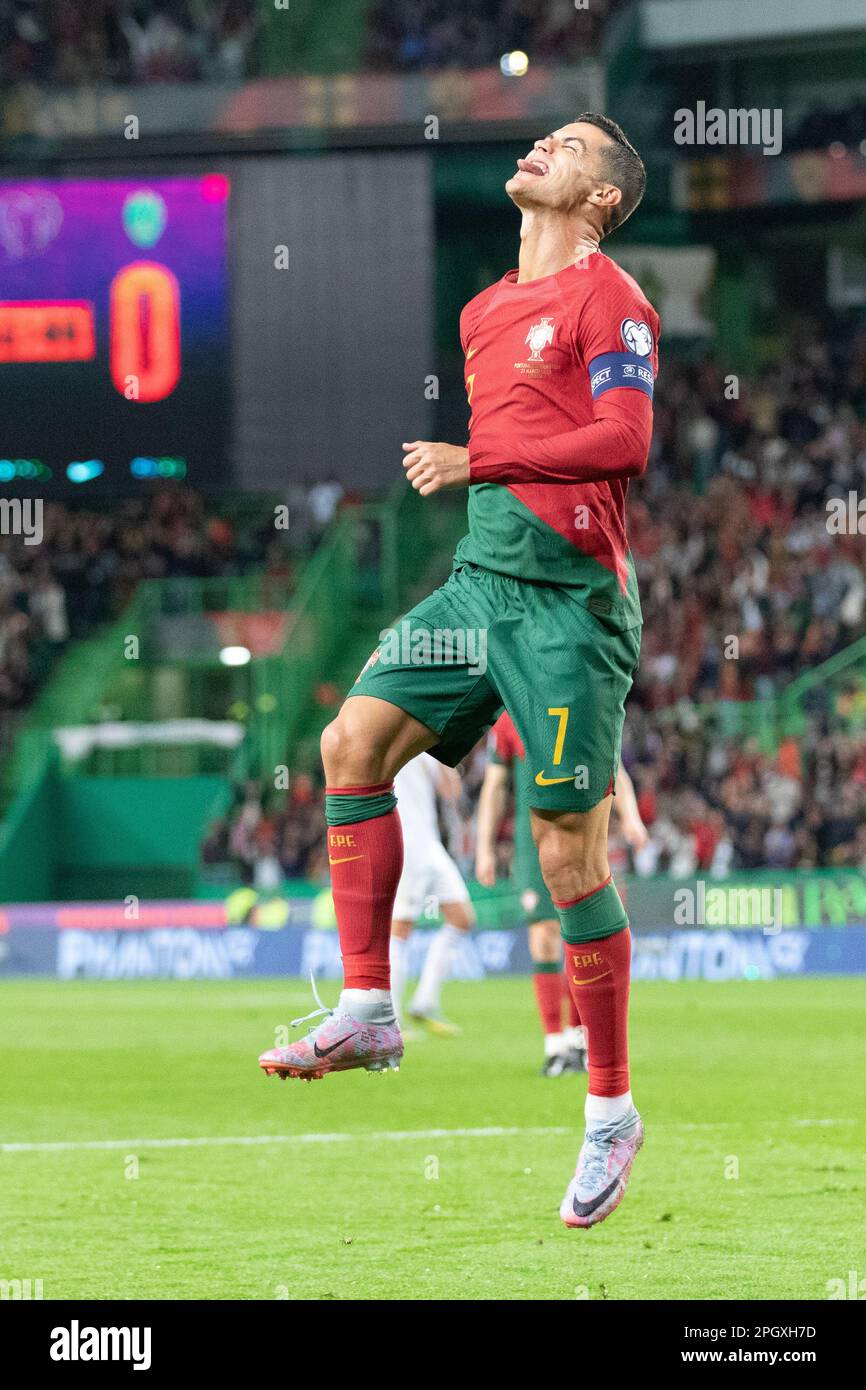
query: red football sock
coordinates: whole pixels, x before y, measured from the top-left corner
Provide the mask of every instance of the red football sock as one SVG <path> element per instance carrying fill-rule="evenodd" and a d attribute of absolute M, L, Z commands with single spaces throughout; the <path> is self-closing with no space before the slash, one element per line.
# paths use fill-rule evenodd
<path fill-rule="evenodd" d="M 561 973 L 557 965 L 555 972 L 536 967 L 533 973 L 533 984 L 536 1002 L 543 1032 L 546 1035 L 561 1032 Z"/>
<path fill-rule="evenodd" d="M 564 942 L 565 964 L 569 988 L 583 1024 L 587 1028 L 589 1093 L 599 1096 L 620 1096 L 629 1090 L 628 1047 L 627 1031 L 631 949 L 631 932 L 626 928 L 602 939 L 575 944 Z"/>
<path fill-rule="evenodd" d="M 579 1012 L 571 993 L 566 973 L 564 969 L 561 975 L 563 998 L 563 1009 L 566 1027 L 580 1027 L 581 1023 Z"/>
<path fill-rule="evenodd" d="M 360 989 L 390 989 L 389 956 L 392 908 L 403 865 L 403 844 L 401 823 L 396 809 L 386 814 L 354 823 L 328 826 L 328 846 L 333 896 L 343 961 L 345 987 Z M 357 797 L 380 793 L 382 788 L 351 788 L 347 793 Z M 339 791 L 328 789 L 328 796 L 340 795 Z"/>

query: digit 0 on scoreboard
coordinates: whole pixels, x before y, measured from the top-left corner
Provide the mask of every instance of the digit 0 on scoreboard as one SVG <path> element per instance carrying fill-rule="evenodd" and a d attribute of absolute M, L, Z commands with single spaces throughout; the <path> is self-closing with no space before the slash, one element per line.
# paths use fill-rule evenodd
<path fill-rule="evenodd" d="M 119 394 L 147 403 L 162 400 L 174 390 L 180 378 L 180 297 L 177 279 L 167 267 L 158 263 L 141 261 L 127 265 L 116 274 L 110 288 L 110 368 L 112 381 Z M 130 395 L 132 382 L 136 388 Z"/>

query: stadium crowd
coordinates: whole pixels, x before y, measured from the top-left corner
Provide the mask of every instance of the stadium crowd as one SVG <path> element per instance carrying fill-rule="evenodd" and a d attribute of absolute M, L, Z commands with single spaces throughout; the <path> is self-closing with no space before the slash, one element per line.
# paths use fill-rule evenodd
<path fill-rule="evenodd" d="M 519 49 L 530 54 L 533 61 L 544 63 L 574 62 L 597 51 L 606 21 L 623 0 L 593 0 L 591 5 L 578 11 L 572 0 L 464 0 L 459 6 L 451 0 L 378 0 L 370 14 L 366 61 L 369 68 L 406 71 L 455 67 L 471 68 L 497 64 L 504 53 Z"/>
<path fill-rule="evenodd" d="M 0 78 L 7 82 L 26 81 L 53 83 L 63 86 L 103 82 L 212 81 L 239 81 L 254 72 L 258 11 L 255 0 L 127 0 L 0 0 Z"/>
<path fill-rule="evenodd" d="M 51 0 L 0 0 L 0 78 L 8 82 L 30 81 L 72 85 L 95 82 L 240 81 L 260 73 L 261 4 L 252 0 Z M 607 17 L 623 0 L 594 0 L 586 10 L 577 11 L 571 0 L 422 0 L 376 0 L 370 10 L 362 62 L 370 70 L 404 71 L 497 64 L 504 51 L 527 49 L 535 62 L 571 62 L 596 51 Z"/>
<path fill-rule="evenodd" d="M 629 530 L 646 617 L 640 674 L 632 701 L 654 710 L 688 697 L 698 701 L 768 698 L 799 673 L 824 661 L 866 632 L 866 536 L 856 531 L 836 533 L 830 529 L 827 500 L 862 492 L 866 483 L 866 330 L 835 325 L 822 332 L 806 325 L 775 362 L 747 383 L 726 379 L 712 361 L 690 366 L 666 362 L 657 397 L 654 440 L 646 478 L 633 490 L 629 503 Z"/>
<path fill-rule="evenodd" d="M 262 74 L 263 0 L 73 0 L 0 0 L 0 83 L 34 82 L 70 86 L 92 83 L 212 82 L 237 83 Z M 606 24 L 626 0 L 597 0 L 577 11 L 574 0 L 381 0 L 371 0 L 360 62 L 367 71 L 404 72 L 497 65 L 504 53 L 523 49 L 533 62 L 548 64 L 572 63 L 599 52 Z M 790 151 L 822 149 L 835 145 L 866 149 L 866 102 L 855 95 L 850 102 L 820 102 L 785 124 L 785 148 Z"/>

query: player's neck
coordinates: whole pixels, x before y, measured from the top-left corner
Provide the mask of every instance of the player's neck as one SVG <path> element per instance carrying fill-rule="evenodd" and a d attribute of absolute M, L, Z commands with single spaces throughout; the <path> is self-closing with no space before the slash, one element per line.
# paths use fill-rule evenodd
<path fill-rule="evenodd" d="M 550 216 L 527 209 L 523 211 L 519 260 L 518 283 L 524 283 L 558 273 L 569 266 L 577 264 L 599 250 L 599 238 L 594 228 L 581 218 Z"/>

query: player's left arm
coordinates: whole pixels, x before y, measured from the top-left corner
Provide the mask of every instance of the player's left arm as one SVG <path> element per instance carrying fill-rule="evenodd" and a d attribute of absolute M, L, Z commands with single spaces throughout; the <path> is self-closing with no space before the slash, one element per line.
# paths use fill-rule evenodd
<path fill-rule="evenodd" d="M 632 779 L 621 762 L 615 780 L 615 793 L 614 806 L 624 838 L 632 849 L 641 849 L 647 844 L 649 837 L 647 829 L 641 817 Z"/>
<path fill-rule="evenodd" d="M 542 479 L 565 483 L 599 482 L 640 476 L 646 469 L 652 436 L 652 404 L 657 366 L 658 316 L 635 292 L 623 287 L 613 292 L 598 290 L 582 307 L 571 340 L 588 377 L 593 406 L 593 422 L 582 427 L 538 440 L 483 438 L 472 437 L 469 482 L 495 481 L 501 483 L 530 482 Z"/>

